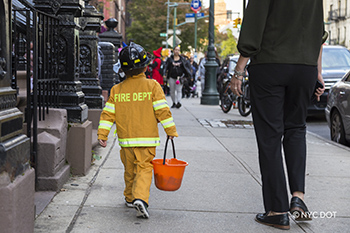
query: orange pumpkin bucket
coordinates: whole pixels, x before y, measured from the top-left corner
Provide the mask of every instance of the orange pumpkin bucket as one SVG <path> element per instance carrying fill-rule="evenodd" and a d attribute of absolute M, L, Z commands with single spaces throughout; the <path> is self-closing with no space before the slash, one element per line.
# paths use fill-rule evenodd
<path fill-rule="evenodd" d="M 176 159 L 175 150 L 173 139 L 171 139 L 173 150 L 173 154 L 174 158 L 166 159 L 166 152 L 169 139 L 168 137 L 165 145 L 164 158 L 162 159 L 153 159 L 152 163 L 154 167 L 154 178 L 156 187 L 161 190 L 166 191 L 175 191 L 179 189 L 181 185 L 185 169 L 188 164 L 187 162 Z"/>

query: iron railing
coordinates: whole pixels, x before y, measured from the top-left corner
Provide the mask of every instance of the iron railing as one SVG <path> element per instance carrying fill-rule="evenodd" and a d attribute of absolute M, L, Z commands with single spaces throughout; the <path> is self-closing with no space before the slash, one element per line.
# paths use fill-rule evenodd
<path fill-rule="evenodd" d="M 31 157 L 31 163 L 35 169 L 37 150 L 37 135 L 38 121 L 45 120 L 45 115 L 49 113 L 49 108 L 58 108 L 58 102 L 59 86 L 58 65 L 59 51 L 57 41 L 59 37 L 59 19 L 54 16 L 41 12 L 30 6 L 26 6 L 26 9 L 13 9 L 13 53 L 14 77 L 12 81 L 12 87 L 17 88 L 17 70 L 26 69 L 26 82 L 27 104 L 25 112 L 25 121 L 27 124 L 27 137 L 32 138 Z"/>

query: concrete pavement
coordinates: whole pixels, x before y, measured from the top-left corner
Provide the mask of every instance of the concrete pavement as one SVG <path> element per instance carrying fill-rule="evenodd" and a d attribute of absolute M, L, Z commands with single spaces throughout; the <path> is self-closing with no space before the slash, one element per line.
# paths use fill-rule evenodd
<path fill-rule="evenodd" d="M 137 219 L 135 210 L 124 205 L 123 191 L 124 187 L 123 176 L 123 166 L 119 158 L 119 145 L 111 135 L 106 148 L 96 147 L 94 152 L 103 158 L 95 163 L 85 177 L 72 177 L 56 195 L 42 213 L 35 220 L 35 232 L 73 232 L 77 233 L 96 232 L 124 232 L 128 233 L 145 232 L 175 233 L 180 232 L 280 232 L 281 230 L 262 225 L 254 221 L 255 215 L 263 211 L 260 177 L 255 136 L 250 117 L 241 117 L 235 108 L 227 114 L 223 113 L 219 106 L 200 105 L 200 97 L 182 100 L 183 106 L 179 109 L 172 109 L 173 115 L 179 135 L 175 140 L 177 158 L 188 162 L 180 190 L 173 192 L 159 191 L 152 182 L 149 211 L 150 219 Z M 350 232 L 350 178 L 350 149 L 309 133 L 307 137 L 308 151 L 305 200 L 314 217 L 313 221 L 305 223 L 297 223 L 292 220 L 290 232 Z M 157 149 L 156 158 L 162 158 L 166 136 L 160 124 L 159 126 L 162 143 Z M 169 144 L 168 155 L 172 155 Z M 172 104 L 171 99 L 167 97 L 169 104 Z"/>

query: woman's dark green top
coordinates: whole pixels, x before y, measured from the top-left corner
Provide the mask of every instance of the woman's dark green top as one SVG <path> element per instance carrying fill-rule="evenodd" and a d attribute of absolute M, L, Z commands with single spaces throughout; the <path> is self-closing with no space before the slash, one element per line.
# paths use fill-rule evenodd
<path fill-rule="evenodd" d="M 238 44 L 238 49 L 242 56 L 251 58 L 251 64 L 276 63 L 313 65 L 317 65 L 318 57 L 322 43 L 322 36 L 324 32 L 323 11 L 323 0 L 249 0 L 244 16 Z"/>

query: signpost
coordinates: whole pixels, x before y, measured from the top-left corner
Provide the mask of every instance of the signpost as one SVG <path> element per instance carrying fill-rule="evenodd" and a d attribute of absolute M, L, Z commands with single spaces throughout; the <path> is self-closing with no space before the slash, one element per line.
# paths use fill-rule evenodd
<path fill-rule="evenodd" d="M 195 54 L 196 56 L 197 42 L 197 23 L 198 17 L 203 17 L 204 15 L 204 13 L 198 13 L 201 9 L 201 1 L 199 0 L 192 0 L 191 5 L 191 10 L 195 12 L 194 16 L 195 30 L 195 36 L 194 41 Z M 187 13 L 186 15 L 186 21 L 187 19 Z"/>
<path fill-rule="evenodd" d="M 195 21 L 196 16 L 198 20 L 200 18 L 203 17 L 204 17 L 204 13 L 195 13 L 197 14 L 193 13 L 186 13 L 186 23 L 194 23 Z"/>
<path fill-rule="evenodd" d="M 180 43 L 181 43 L 181 39 L 180 41 L 176 36 L 172 36 L 172 37 L 168 39 L 168 35 L 170 34 L 174 34 L 174 30 L 176 35 L 180 35 L 181 31 L 180 30 L 176 30 L 176 28 L 187 23 L 195 23 L 195 46 L 194 44 L 195 50 L 195 55 L 196 57 L 197 27 L 197 20 L 203 18 L 207 17 L 209 16 L 204 16 L 204 13 L 198 13 L 201 9 L 202 5 L 200 0 L 192 0 L 191 4 L 190 3 L 174 3 L 170 4 L 169 0 L 168 1 L 168 12 L 169 10 L 169 6 L 174 7 L 174 17 L 173 32 L 171 33 L 169 32 L 168 25 L 168 15 L 167 18 L 167 30 L 166 37 L 167 45 L 173 44 L 172 45 L 172 47 L 174 47 Z M 186 22 L 178 24 L 177 24 L 176 20 L 177 14 L 177 6 L 180 4 L 192 5 L 191 6 L 191 10 L 195 12 L 195 13 L 186 14 Z M 164 36 L 161 32 L 160 37 Z M 171 38 L 172 42 L 173 43 L 170 43 L 169 42 Z"/>
<path fill-rule="evenodd" d="M 172 47 L 174 47 L 175 44 L 175 46 L 181 44 L 182 41 L 175 35 L 175 36 L 174 38 L 174 34 L 172 37 L 171 35 L 167 41 L 168 44 Z"/>
<path fill-rule="evenodd" d="M 200 11 L 201 9 L 201 1 L 199 0 L 192 0 L 191 5 L 191 10 L 195 12 L 196 13 Z"/>

